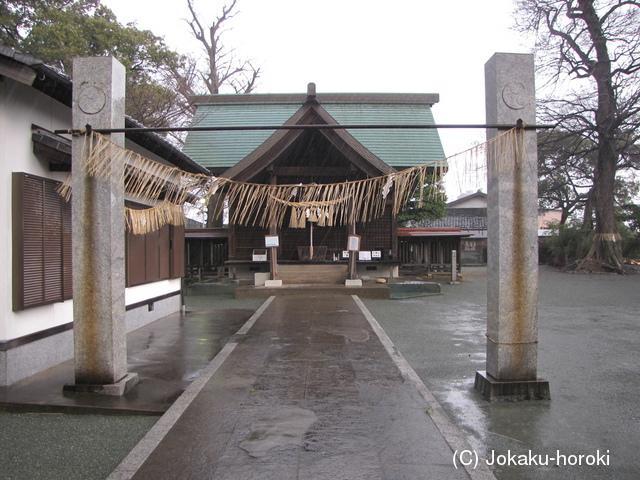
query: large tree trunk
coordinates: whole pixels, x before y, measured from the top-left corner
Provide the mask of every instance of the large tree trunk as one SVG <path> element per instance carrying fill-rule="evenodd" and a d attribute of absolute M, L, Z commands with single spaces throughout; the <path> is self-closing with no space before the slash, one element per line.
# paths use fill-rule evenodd
<path fill-rule="evenodd" d="M 594 263 L 602 265 L 620 273 L 624 272 L 621 267 L 621 256 L 616 229 L 614 209 L 614 188 L 618 159 L 615 141 L 617 126 L 617 110 L 616 97 L 612 82 L 611 62 L 608 51 L 606 38 L 592 0 L 579 0 L 579 4 L 598 59 L 591 67 L 591 75 L 597 84 L 598 102 L 596 116 L 596 121 L 598 132 L 598 155 L 594 178 L 593 205 L 595 213 L 596 226 L 593 246 L 586 258 L 579 262 L 581 268 L 591 268 Z"/>
<path fill-rule="evenodd" d="M 616 271 L 623 272 L 621 262 L 621 251 L 616 227 L 614 207 L 614 188 L 617 160 L 614 148 L 613 142 L 601 140 L 598 155 L 598 160 L 595 175 L 595 185 L 593 201 L 596 221 L 594 243 L 584 262 L 597 262 L 609 267 Z"/>

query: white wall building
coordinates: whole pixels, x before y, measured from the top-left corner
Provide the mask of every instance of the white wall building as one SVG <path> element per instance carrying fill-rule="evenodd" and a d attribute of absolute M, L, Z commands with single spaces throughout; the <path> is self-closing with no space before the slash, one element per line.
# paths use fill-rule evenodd
<path fill-rule="evenodd" d="M 28 191 L 22 190 L 25 180 L 32 185 L 54 185 L 51 181 L 62 182 L 69 173 L 71 157 L 70 138 L 52 134 L 54 130 L 71 128 L 71 80 L 33 58 L 0 45 L 0 186 L 0 243 L 3 247 L 0 257 L 0 380 L 0 386 L 9 385 L 70 358 L 73 354 L 73 303 L 70 292 L 56 284 L 53 289 L 61 288 L 61 294 L 47 292 L 41 300 L 36 299 L 40 292 L 31 292 L 33 272 L 25 267 L 34 251 L 42 246 L 43 258 L 50 259 L 52 263 L 44 262 L 40 274 L 45 278 L 58 275 L 63 278 L 68 271 L 61 272 L 57 262 L 67 268 L 65 255 L 70 255 L 70 244 L 52 250 L 47 239 L 55 237 L 49 225 L 55 215 L 43 210 L 40 235 L 31 228 L 35 221 Z M 127 327 L 130 331 L 181 309 L 180 264 L 184 265 L 184 253 L 176 250 L 172 252 L 176 268 L 147 272 L 134 282 L 129 282 L 125 293 L 127 309 Z M 127 134 L 126 147 L 152 159 L 177 166 L 194 173 L 208 172 L 160 137 L 150 132 Z M 155 235 L 174 235 L 182 240 L 170 243 L 177 249 L 184 247 L 183 229 Z M 162 259 L 161 264 L 167 264 L 169 252 L 154 250 L 154 255 Z M 137 243 L 152 249 L 158 248 L 151 237 Z M 140 126 L 128 118 L 125 126 Z"/>

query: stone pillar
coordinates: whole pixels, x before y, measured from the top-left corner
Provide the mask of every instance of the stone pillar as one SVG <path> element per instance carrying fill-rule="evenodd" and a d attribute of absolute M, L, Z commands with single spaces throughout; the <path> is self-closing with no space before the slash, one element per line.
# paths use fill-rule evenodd
<path fill-rule="evenodd" d="M 537 197 L 537 139 L 535 130 L 520 130 L 516 138 L 516 145 L 500 143 L 488 148 L 488 287 L 487 314 L 487 349 L 486 372 L 477 372 L 475 388 L 489 400 L 549 398 L 549 383 L 537 377 L 538 306 Z M 535 124 L 534 55 L 497 53 L 485 64 L 486 114 L 487 123 L 514 126 L 521 120 L 526 124 Z M 488 140 L 504 132 L 493 129 L 487 132 Z"/>
<path fill-rule="evenodd" d="M 125 311 L 125 275 L 124 186 L 122 181 L 97 180 L 84 174 L 83 168 L 87 153 L 84 136 L 75 136 L 72 142 L 72 215 L 74 318 L 75 384 L 65 386 L 65 390 L 113 395 L 122 395 L 137 383 L 137 374 L 127 374 Z M 82 129 L 88 124 L 94 129 L 124 127 L 125 82 L 125 68 L 113 57 L 74 58 L 73 67 L 73 129 Z M 124 147 L 124 134 L 111 134 L 110 139 Z"/>
<path fill-rule="evenodd" d="M 452 249 L 451 254 L 451 284 L 455 284 L 458 283 L 457 278 L 457 251 Z"/>

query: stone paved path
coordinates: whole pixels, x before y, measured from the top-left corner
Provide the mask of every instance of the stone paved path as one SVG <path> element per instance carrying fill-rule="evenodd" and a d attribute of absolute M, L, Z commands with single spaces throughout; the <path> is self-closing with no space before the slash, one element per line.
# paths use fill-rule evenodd
<path fill-rule="evenodd" d="M 266 302 L 212 363 L 149 433 L 110 478 L 165 479 L 311 479 L 389 479 L 470 478 L 466 470 L 454 468 L 452 446 L 461 437 L 447 433 L 448 442 L 436 423 L 438 417 L 417 384 L 400 370 L 367 319 L 366 310 L 356 296 L 275 296 Z M 493 478 L 487 469 L 472 472 L 474 478 Z"/>

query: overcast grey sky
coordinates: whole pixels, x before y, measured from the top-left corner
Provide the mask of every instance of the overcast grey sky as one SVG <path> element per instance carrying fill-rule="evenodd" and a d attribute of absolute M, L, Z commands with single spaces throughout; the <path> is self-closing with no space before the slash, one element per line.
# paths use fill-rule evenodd
<path fill-rule="evenodd" d="M 238 56 L 254 60 L 263 70 L 256 93 L 304 93 L 309 82 L 316 82 L 318 93 L 341 92 L 440 93 L 440 103 L 433 107 L 436 123 L 484 123 L 484 64 L 496 52 L 528 53 L 532 49 L 512 29 L 513 0 L 457 0 L 453 3 L 434 0 L 324 0 L 320 2 L 301 0 L 237 0 L 238 14 L 230 23 L 231 30 L 224 35 L 225 44 L 235 48 Z M 191 36 L 186 20 L 189 15 L 185 0 L 102 0 L 117 16 L 121 23 L 137 22 L 138 28 L 152 30 L 156 35 L 163 36 L 169 46 L 181 53 L 199 53 L 199 45 Z M 440 130 L 446 155 L 452 155 L 484 140 L 484 131 Z M 203 19 L 212 19 L 220 9 L 221 1 L 195 0 Z"/>

